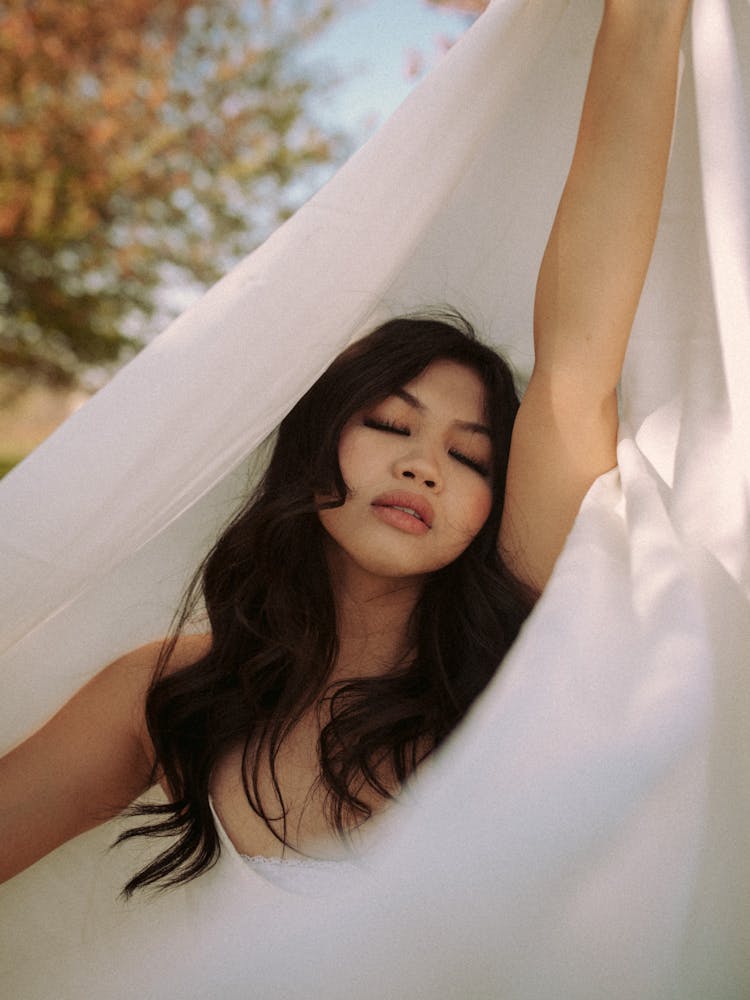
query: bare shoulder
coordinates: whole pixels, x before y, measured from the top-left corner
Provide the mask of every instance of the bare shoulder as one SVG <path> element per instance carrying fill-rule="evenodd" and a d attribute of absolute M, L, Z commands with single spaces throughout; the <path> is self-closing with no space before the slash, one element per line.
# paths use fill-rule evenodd
<path fill-rule="evenodd" d="M 168 675 L 190 666 L 209 652 L 212 638 L 210 633 L 192 633 L 179 635 L 168 648 L 168 652 L 163 663 L 163 673 Z M 144 656 L 151 656 L 150 648 L 155 647 L 157 660 L 153 662 L 155 667 L 161 656 L 164 642 L 158 642 L 140 649 Z"/>
<path fill-rule="evenodd" d="M 154 777 L 154 755 L 146 733 L 145 714 L 146 699 L 161 658 L 163 641 L 155 641 L 130 651 L 107 665 L 76 693 L 44 726 L 0 760 L 0 785 L 3 789 L 3 807 L 0 811 L 0 881 L 10 878 L 64 842 L 120 812 L 152 784 Z M 211 643 L 208 636 L 189 636 L 176 642 L 167 666 L 172 671 L 199 658 Z"/>
<path fill-rule="evenodd" d="M 113 661 L 89 682 L 90 686 L 111 685 L 118 688 L 124 696 L 128 693 L 132 696 L 126 699 L 136 706 L 138 711 L 142 712 L 147 693 L 159 670 L 162 676 L 175 673 L 197 661 L 211 648 L 211 634 L 183 634 L 173 640 L 159 639 L 134 648 Z"/>
<path fill-rule="evenodd" d="M 156 678 L 170 676 L 188 667 L 200 659 L 209 651 L 211 644 L 211 633 L 182 634 L 171 640 L 158 640 L 132 650 L 108 668 L 123 673 L 123 685 L 130 687 L 131 696 L 130 701 L 137 712 L 133 721 L 146 755 L 153 762 L 154 750 L 148 730 L 145 711 L 149 691 Z M 130 685 L 135 685 L 137 689 L 133 689 Z"/>
<path fill-rule="evenodd" d="M 0 760 L 0 785 L 3 789 L 3 807 L 0 811 L 0 882 L 19 872 L 67 840 L 119 813 L 154 782 L 154 753 L 147 731 L 145 711 L 148 694 L 158 668 L 172 673 L 199 659 L 211 647 L 209 635 L 187 635 L 176 640 L 171 648 L 159 639 L 123 654 L 100 671 L 39 730 Z"/>
<path fill-rule="evenodd" d="M 125 673 L 139 674 L 150 682 L 162 658 L 163 650 L 168 649 L 164 664 L 165 673 L 173 673 L 188 666 L 203 656 L 211 647 L 211 633 L 197 633 L 195 634 L 182 634 L 172 641 L 164 639 L 155 640 L 129 651 L 109 665 L 108 669 L 112 669 Z"/>
<path fill-rule="evenodd" d="M 174 673 L 196 661 L 210 648 L 211 636 L 204 634 L 178 636 L 170 648 L 163 639 L 153 641 L 131 650 L 110 663 L 83 688 L 62 711 L 61 715 L 71 713 L 78 706 L 79 714 L 95 706 L 97 712 L 109 717 L 112 725 L 121 731 L 127 730 L 135 734 L 146 758 L 153 762 L 153 750 L 147 729 L 145 714 L 146 701 L 152 684 L 159 670 L 165 675 Z"/>

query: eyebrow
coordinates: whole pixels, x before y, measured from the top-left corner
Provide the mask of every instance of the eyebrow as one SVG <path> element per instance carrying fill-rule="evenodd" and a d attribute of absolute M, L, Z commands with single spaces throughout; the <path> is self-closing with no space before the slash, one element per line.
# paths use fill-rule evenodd
<path fill-rule="evenodd" d="M 491 433 L 488 427 L 482 424 L 469 421 L 455 420 L 452 425 L 462 430 L 481 434 L 491 439 Z M 427 407 L 414 395 L 404 389 L 397 389 L 391 394 L 402 400 L 417 411 L 422 412 L 426 411 Z"/>

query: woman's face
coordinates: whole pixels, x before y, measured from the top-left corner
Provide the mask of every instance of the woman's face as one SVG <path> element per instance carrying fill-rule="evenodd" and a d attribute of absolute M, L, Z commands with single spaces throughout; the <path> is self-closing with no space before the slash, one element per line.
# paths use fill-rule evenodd
<path fill-rule="evenodd" d="M 438 360 L 429 365 L 420 375 L 391 396 L 356 413 L 343 428 L 339 444 L 339 464 L 350 493 L 342 507 L 319 511 L 321 521 L 334 545 L 338 562 L 372 577 L 392 579 L 420 578 L 451 563 L 462 553 L 484 525 L 492 505 L 491 481 L 492 447 L 485 412 L 485 393 L 482 381 L 474 371 L 450 360 Z"/>

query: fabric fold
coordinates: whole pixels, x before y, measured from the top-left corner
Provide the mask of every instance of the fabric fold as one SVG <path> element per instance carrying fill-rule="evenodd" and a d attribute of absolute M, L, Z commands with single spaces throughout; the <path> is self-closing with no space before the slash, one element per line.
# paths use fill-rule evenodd
<path fill-rule="evenodd" d="M 458 731 L 390 811 L 368 863 L 367 891 L 356 881 L 335 906 L 252 889 L 225 854 L 200 880 L 153 900 L 119 901 L 118 891 L 150 845 L 107 849 L 120 829 L 116 821 L 77 839 L 0 889 L 0 977 L 9 996 L 43 1000 L 79 997 L 378 997 L 659 1000 L 737 1000 L 750 994 L 750 756 L 747 733 L 750 637 L 750 398 L 748 81 L 750 10 L 745 0 L 693 0 L 662 221 L 623 372 L 618 467 L 591 487 L 549 585 L 498 674 Z M 460 308 L 524 375 L 531 365 L 533 293 L 539 263 L 570 161 L 601 7 L 586 0 L 497 0 L 377 135 L 285 226 L 190 309 L 0 486 L 2 741 L 9 747 L 45 720 L 70 694 L 117 654 L 164 633 L 193 569 L 264 466 L 266 442 L 282 417 L 343 346 L 392 315 L 448 304 Z"/>

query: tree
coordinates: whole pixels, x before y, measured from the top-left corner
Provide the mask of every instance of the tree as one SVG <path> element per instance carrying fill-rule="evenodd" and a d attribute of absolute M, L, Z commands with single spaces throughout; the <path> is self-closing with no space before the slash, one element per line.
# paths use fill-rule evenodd
<path fill-rule="evenodd" d="M 131 353 L 177 309 L 165 298 L 164 287 L 205 287 L 260 241 L 309 192 L 323 166 L 344 151 L 342 137 L 327 135 L 314 124 L 309 105 L 327 84 L 298 58 L 303 43 L 335 14 L 332 0 L 297 0 L 281 4 L 268 0 L 132 0 L 120 4 L 105 0 L 0 0 L 0 307 L 0 365 L 20 379 L 73 386 Z"/>
<path fill-rule="evenodd" d="M 429 3 L 457 11 L 477 15 L 483 11 L 489 4 L 490 0 L 428 0 Z"/>

